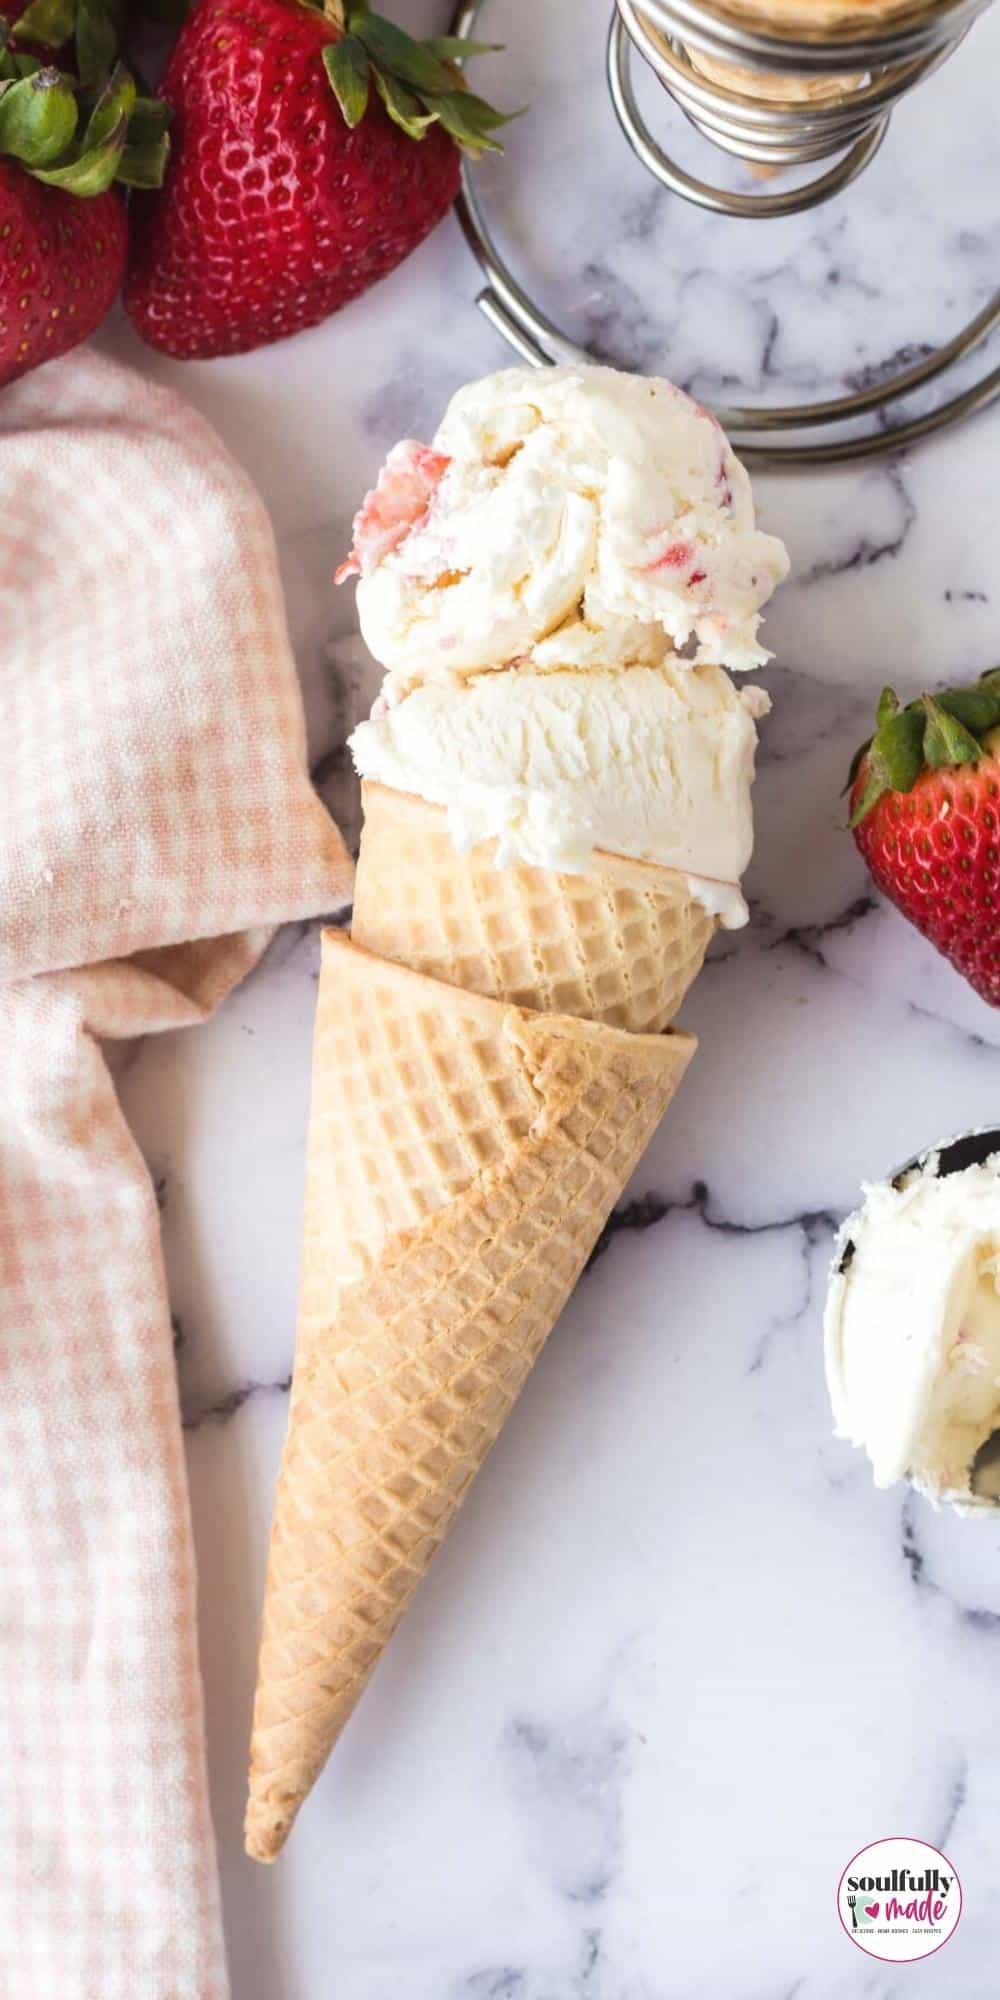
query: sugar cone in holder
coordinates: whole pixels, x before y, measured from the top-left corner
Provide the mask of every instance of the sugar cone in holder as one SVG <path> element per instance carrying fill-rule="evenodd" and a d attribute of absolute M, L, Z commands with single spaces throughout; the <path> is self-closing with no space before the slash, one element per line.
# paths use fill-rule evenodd
<path fill-rule="evenodd" d="M 470 993 L 379 957 L 334 932 L 325 934 L 318 1004 L 308 1165 L 302 1301 L 294 1389 L 272 1530 L 253 1730 L 246 1842 L 255 1859 L 273 1859 L 488 1451 L 694 1051 L 693 1039 L 677 1033 L 647 1035 Z"/>
<path fill-rule="evenodd" d="M 719 0 L 714 10 L 725 20 L 775 38 L 831 43 L 900 28 L 939 11 L 940 0 Z M 764 105 L 822 106 L 866 85 L 871 72 L 791 73 L 750 67 L 708 54 L 692 45 L 685 50 L 695 71 L 739 96 Z M 754 163 L 753 170 L 760 179 L 782 172 L 783 168 Z M 667 39 L 657 28 L 650 26 L 651 38 L 667 48 Z"/>
<path fill-rule="evenodd" d="M 527 866 L 497 867 L 491 842 L 459 853 L 450 837 L 443 808 L 370 781 L 363 785 L 364 825 L 355 889 L 353 937 L 368 949 L 455 986 L 545 1012 L 565 1013 L 637 1032 L 657 1033 L 673 1020 L 700 968 L 718 920 L 692 893 L 686 875 L 652 864 L 598 852 L 586 873 L 560 873 Z"/>

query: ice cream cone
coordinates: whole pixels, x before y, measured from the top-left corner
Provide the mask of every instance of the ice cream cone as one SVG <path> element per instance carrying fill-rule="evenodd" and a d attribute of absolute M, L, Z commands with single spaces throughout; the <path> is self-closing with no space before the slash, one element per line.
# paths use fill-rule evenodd
<path fill-rule="evenodd" d="M 505 372 L 456 396 L 432 444 L 397 444 L 359 510 L 343 575 L 357 574 L 361 630 L 387 676 L 373 713 L 351 735 L 352 760 L 367 783 L 352 939 L 326 934 L 318 1004 L 296 1364 L 270 1550 L 253 1731 L 246 1845 L 254 1859 L 273 1860 L 490 1447 L 691 1057 L 695 1043 L 670 1027 L 718 923 L 746 919 L 738 883 L 751 854 L 755 723 L 769 703 L 727 677 L 762 664 L 760 612 L 788 567 L 782 544 L 757 527 L 748 477 L 714 420 L 667 382 L 577 367 Z M 624 851 L 658 855 L 657 865 L 622 858 Z"/>
<path fill-rule="evenodd" d="M 254 1720 L 246 1842 L 254 1859 L 273 1860 L 370 1673 L 454 1517 L 695 1048 L 688 1035 L 642 1035 L 560 1014 L 544 1015 L 445 985 L 326 933 L 318 1004 L 307 1187 L 303 1286 L 296 1382 L 273 1522 Z"/>
<path fill-rule="evenodd" d="M 846 91 L 859 88 L 867 79 L 863 73 L 840 73 L 817 76 L 799 76 L 767 70 L 757 70 L 716 58 L 692 48 L 687 51 L 693 68 L 709 80 L 738 95 L 769 106 L 835 103 Z M 751 169 L 758 179 L 768 178 L 785 169 L 752 162 Z"/>
<path fill-rule="evenodd" d="M 587 874 L 559 873 L 526 866 L 497 867 L 490 842 L 460 854 L 449 836 L 444 809 L 370 781 L 363 788 L 365 818 L 355 889 L 353 937 L 369 950 L 466 990 L 545 1012 L 567 1014 L 640 1033 L 658 1033 L 674 1018 L 702 963 L 718 919 L 692 895 L 687 876 L 660 866 L 599 853 Z"/>
<path fill-rule="evenodd" d="M 936 11 L 937 0 L 874 0 L 720 0 L 715 9 L 720 16 L 759 33 L 787 39 L 830 42 L 880 33 Z M 825 105 L 868 82 L 868 72 L 803 75 L 752 68 L 710 56 L 691 46 L 687 52 L 693 67 L 706 78 L 743 97 L 766 105 Z M 757 177 L 765 178 L 781 169 L 755 165 Z M 656 29 L 650 29 L 654 39 L 664 40 Z"/>

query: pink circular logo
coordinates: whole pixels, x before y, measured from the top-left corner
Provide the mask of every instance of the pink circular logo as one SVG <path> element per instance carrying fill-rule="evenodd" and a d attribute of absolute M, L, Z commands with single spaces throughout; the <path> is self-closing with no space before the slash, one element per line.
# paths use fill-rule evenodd
<path fill-rule="evenodd" d="M 924 1841 L 905 1837 L 894 1837 L 872 1843 L 858 1852 L 848 1863 L 838 1885 L 837 1904 L 840 1920 L 851 1941 L 868 1956 L 889 1962 L 910 1962 L 930 1956 L 949 1940 L 962 1913 L 962 1891 L 957 1871 L 945 1855 Z"/>

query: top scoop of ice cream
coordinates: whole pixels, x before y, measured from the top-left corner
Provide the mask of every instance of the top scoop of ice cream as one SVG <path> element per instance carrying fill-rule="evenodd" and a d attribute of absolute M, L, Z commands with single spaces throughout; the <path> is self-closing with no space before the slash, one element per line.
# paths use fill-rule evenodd
<path fill-rule="evenodd" d="M 539 670 L 659 665 L 669 651 L 690 648 L 693 660 L 749 670 L 768 658 L 756 639 L 760 610 L 788 570 L 783 544 L 757 529 L 749 479 L 715 419 L 668 382 L 599 367 L 508 370 L 467 387 L 454 396 L 432 446 L 398 445 L 355 520 L 355 548 L 340 574 L 359 574 L 358 605 L 363 637 L 401 690 L 423 680 L 525 663 Z"/>
<path fill-rule="evenodd" d="M 934 1153 L 900 1185 L 881 1183 L 866 1188 L 863 1208 L 845 1224 L 827 1306 L 825 1326 L 827 1375 L 837 1432 L 868 1451 L 879 1487 L 907 1477 L 926 1496 L 968 1509 L 984 1502 L 970 1486 L 973 1462 L 981 1446 L 1000 1425 L 1000 1155 L 942 1176 Z"/>

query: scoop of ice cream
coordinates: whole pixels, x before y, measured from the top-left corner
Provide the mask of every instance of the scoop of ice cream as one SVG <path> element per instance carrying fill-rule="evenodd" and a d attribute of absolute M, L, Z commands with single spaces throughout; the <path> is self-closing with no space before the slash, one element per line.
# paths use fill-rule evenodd
<path fill-rule="evenodd" d="M 866 1188 L 863 1207 L 845 1226 L 831 1283 L 825 1319 L 826 1367 L 837 1433 L 867 1450 L 880 1488 L 905 1478 L 934 1501 L 948 1501 L 965 1510 L 988 1503 L 970 1484 L 976 1454 L 1000 1424 L 1000 1155 L 942 1176 L 935 1153 L 899 1184 L 881 1183 Z"/>
<path fill-rule="evenodd" d="M 670 664 L 592 675 L 519 669 L 463 680 L 427 682 L 391 705 L 380 704 L 372 719 L 355 730 L 350 747 L 361 775 L 446 807 L 451 835 L 461 849 L 490 838 L 498 842 L 497 860 L 571 871 L 587 868 L 595 848 L 661 864 L 689 875 L 694 892 L 731 927 L 747 921 L 738 883 L 752 851 L 751 789 L 756 745 L 755 718 L 770 705 L 758 688 L 739 692 L 721 669 Z"/>
<path fill-rule="evenodd" d="M 400 689 L 445 675 L 524 665 L 551 670 L 656 664 L 666 648 L 690 649 L 696 661 L 752 669 L 768 657 L 757 641 L 758 613 L 788 569 L 782 543 L 757 529 L 749 479 L 715 419 L 668 382 L 599 367 L 506 370 L 457 393 L 430 448 L 410 443 L 397 447 L 355 521 L 355 546 L 342 573 L 359 573 L 358 608 L 364 639 Z"/>

